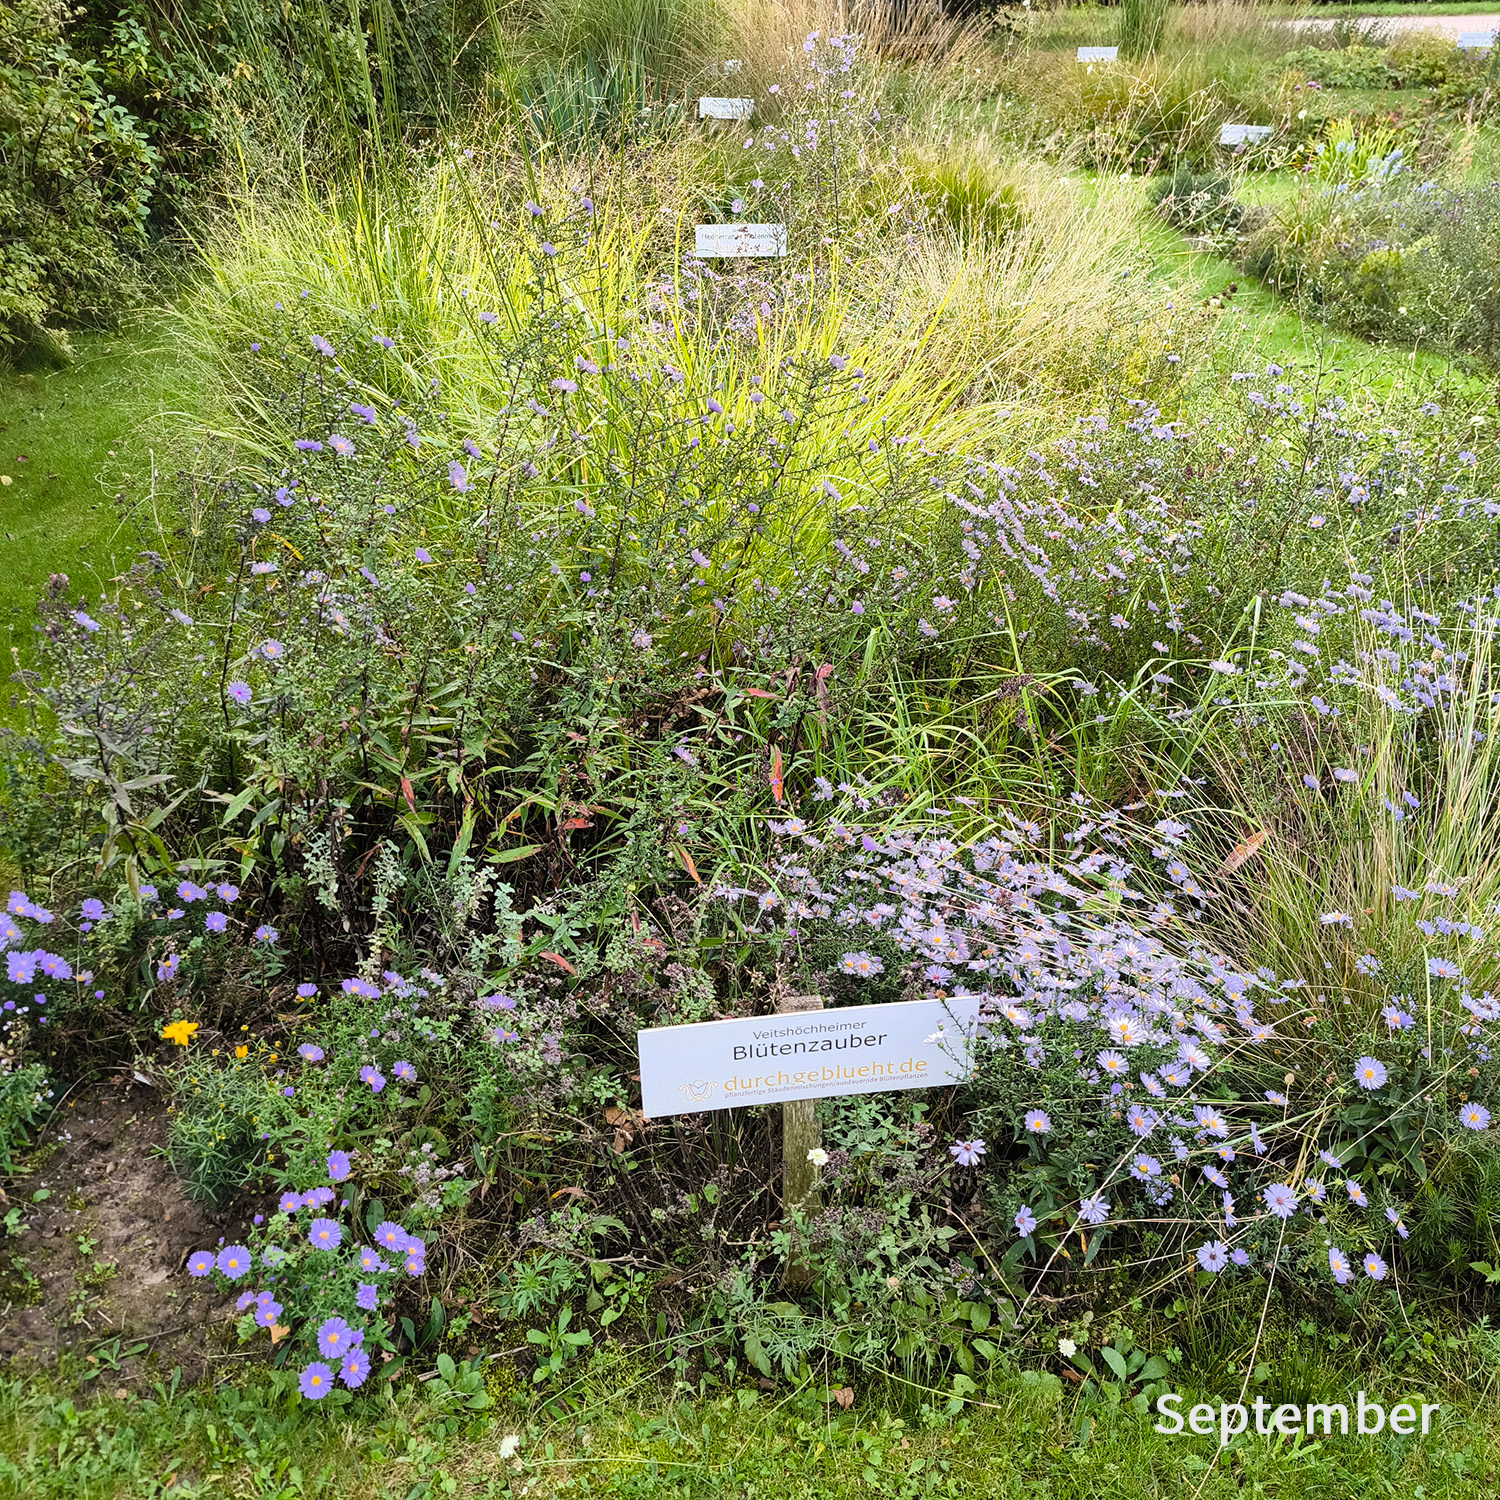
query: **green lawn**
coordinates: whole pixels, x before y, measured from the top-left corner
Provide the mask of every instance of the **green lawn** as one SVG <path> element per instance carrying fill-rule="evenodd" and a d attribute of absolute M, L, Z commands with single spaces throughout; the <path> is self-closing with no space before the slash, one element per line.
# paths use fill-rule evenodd
<path fill-rule="evenodd" d="M 49 1379 L 0 1381 L 0 1498 L 96 1500 L 119 1496 L 319 1496 L 369 1500 L 434 1500 L 441 1496 L 612 1497 L 616 1500 L 922 1500 L 1222 1500 L 1242 1496 L 1298 1496 L 1300 1500 L 1474 1500 L 1494 1494 L 1500 1450 L 1485 1391 L 1436 1390 L 1426 1378 L 1365 1380 L 1303 1399 L 1353 1402 L 1356 1384 L 1384 1403 L 1426 1398 L 1440 1406 L 1431 1435 L 1309 1438 L 1244 1434 L 1218 1455 L 1218 1437 L 1158 1435 L 1155 1415 L 1063 1383 L 1052 1373 L 997 1372 L 968 1403 L 917 1391 L 895 1411 L 875 1376 L 833 1389 L 819 1381 L 765 1392 L 748 1381 L 702 1395 L 662 1385 L 660 1375 L 616 1352 L 600 1352 L 587 1373 L 554 1391 L 532 1394 L 512 1384 L 503 1364 L 489 1364 L 486 1379 L 435 1380 L 361 1392 L 357 1406 L 294 1404 L 265 1374 L 191 1390 L 108 1372 L 81 1398 Z"/>
<path fill-rule="evenodd" d="M 0 572 L 0 647 L 8 666 L 13 645 L 21 649 L 24 664 L 37 597 L 51 572 L 65 572 L 74 585 L 96 594 L 111 574 L 128 565 L 135 549 L 128 529 L 119 525 L 120 506 L 147 494 L 153 481 L 153 443 L 161 440 L 159 417 L 180 405 L 181 375 L 158 322 L 125 330 L 74 336 L 78 357 L 62 370 L 22 372 L 0 369 L 0 531 L 4 538 L 6 565 Z M 158 486 L 171 483 L 170 471 L 154 480 Z"/>

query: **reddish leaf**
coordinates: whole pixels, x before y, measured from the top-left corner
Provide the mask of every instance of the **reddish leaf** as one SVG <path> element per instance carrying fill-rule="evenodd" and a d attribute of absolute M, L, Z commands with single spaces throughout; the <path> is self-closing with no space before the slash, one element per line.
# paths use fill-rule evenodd
<path fill-rule="evenodd" d="M 673 844 L 674 851 L 688 873 L 695 883 L 701 883 L 701 879 L 690 854 L 679 845 Z"/>
<path fill-rule="evenodd" d="M 814 683 L 819 709 L 820 717 L 826 720 L 829 700 L 826 683 L 833 670 L 832 663 L 824 663 L 817 668 L 814 678 Z"/>
<path fill-rule="evenodd" d="M 769 776 L 770 785 L 775 801 L 780 804 L 784 799 L 783 765 L 781 752 L 779 746 L 772 749 Z"/>
<path fill-rule="evenodd" d="M 411 812 L 415 815 L 416 809 L 413 787 L 409 779 L 403 774 L 400 778 L 400 786 L 402 794 Z"/>
<path fill-rule="evenodd" d="M 777 699 L 780 695 L 774 692 L 756 688 L 747 688 L 743 690 L 749 696 L 766 699 Z"/>
<path fill-rule="evenodd" d="M 540 957 L 548 959 L 569 974 L 576 974 L 576 969 L 566 960 L 559 955 L 549 950 L 545 950 L 540 953 Z"/>

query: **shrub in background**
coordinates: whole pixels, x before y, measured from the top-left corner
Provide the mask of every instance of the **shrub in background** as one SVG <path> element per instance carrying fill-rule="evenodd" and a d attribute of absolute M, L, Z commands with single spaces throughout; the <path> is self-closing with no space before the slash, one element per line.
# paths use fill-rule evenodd
<path fill-rule="evenodd" d="M 14 358 L 35 345 L 64 347 L 45 331 L 52 322 L 86 322 L 108 313 L 130 298 L 135 279 L 128 256 L 142 247 L 159 158 L 134 117 L 102 89 L 97 68 L 71 49 L 66 8 L 56 0 L 19 0 L 0 13 L 0 220 L 6 227 L 0 242 L 0 353 Z"/>

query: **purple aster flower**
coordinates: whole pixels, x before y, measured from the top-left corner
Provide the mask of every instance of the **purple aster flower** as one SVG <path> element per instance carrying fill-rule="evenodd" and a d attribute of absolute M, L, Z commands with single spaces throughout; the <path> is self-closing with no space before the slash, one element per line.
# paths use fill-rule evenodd
<path fill-rule="evenodd" d="M 950 1154 L 959 1166 L 967 1168 L 978 1166 L 986 1151 L 985 1143 L 981 1138 L 967 1141 L 958 1141 L 949 1147 Z"/>
<path fill-rule="evenodd" d="M 281 1212 L 287 1214 L 292 1214 L 298 1211 L 304 1206 L 301 1194 L 293 1191 L 285 1191 L 281 1196 L 278 1202 L 278 1207 Z"/>
<path fill-rule="evenodd" d="M 101 901 L 95 898 L 87 898 L 81 905 L 80 914 L 83 919 L 92 922 L 97 922 L 105 920 L 108 914 L 106 909 Z"/>
<path fill-rule="evenodd" d="M 267 639 L 261 643 L 256 652 L 267 661 L 276 661 L 282 659 L 285 655 L 285 648 L 279 640 L 273 639 Z"/>
<path fill-rule="evenodd" d="M 1023 1236 L 1029 1236 L 1037 1227 L 1038 1221 L 1027 1206 L 1022 1206 L 1014 1217 L 1014 1224 L 1017 1231 Z"/>
<path fill-rule="evenodd" d="M 457 492 L 462 493 L 467 491 L 469 487 L 467 472 L 464 465 L 456 459 L 449 462 L 448 473 L 450 486 Z"/>
<path fill-rule="evenodd" d="M 1459 1123 L 1470 1130 L 1480 1131 L 1486 1129 L 1490 1122 L 1490 1113 L 1487 1108 L 1476 1103 L 1468 1103 L 1459 1112 Z"/>
<path fill-rule="evenodd" d="M 237 900 L 240 893 L 239 888 L 231 884 L 221 883 L 215 889 L 220 899 L 227 903 L 232 903 Z"/>
<path fill-rule="evenodd" d="M 238 1280 L 251 1269 L 251 1256 L 247 1248 L 241 1245 L 229 1245 L 220 1251 L 215 1262 L 216 1267 L 226 1278 L 232 1281 Z"/>
<path fill-rule="evenodd" d="M 1346 1255 L 1337 1247 L 1330 1247 L 1328 1254 L 1328 1263 L 1332 1274 L 1336 1282 L 1341 1285 L 1345 1284 L 1352 1278 L 1352 1268 Z"/>
<path fill-rule="evenodd" d="M 86 631 L 90 633 L 96 632 L 102 628 L 99 622 L 93 619 L 84 610 L 78 610 L 73 613 L 72 617 L 75 622 Z"/>
<path fill-rule="evenodd" d="M 215 1256 L 209 1251 L 196 1251 L 189 1256 L 186 1265 L 187 1272 L 191 1277 L 200 1278 L 207 1276 L 215 1266 Z"/>
<path fill-rule="evenodd" d="M 351 403 L 348 411 L 361 418 L 367 425 L 375 425 L 377 419 L 375 410 L 372 406 L 356 403 Z"/>
<path fill-rule="evenodd" d="M 255 931 L 254 936 L 257 941 L 263 941 L 269 943 L 275 943 L 279 937 L 278 930 L 269 925 L 261 925 Z"/>
<path fill-rule="evenodd" d="M 1379 1088 L 1386 1083 L 1388 1075 L 1385 1066 L 1373 1057 L 1363 1056 L 1356 1060 L 1354 1071 L 1355 1082 L 1363 1089 L 1369 1091 Z"/>
<path fill-rule="evenodd" d="M 415 1082 L 417 1075 L 414 1067 L 409 1061 L 397 1061 L 393 1066 L 393 1073 L 396 1078 L 404 1082 Z"/>
<path fill-rule="evenodd" d="M 320 1400 L 327 1395 L 332 1386 L 333 1372 L 326 1363 L 315 1361 L 308 1364 L 300 1374 L 298 1384 L 301 1394 L 311 1400 Z"/>
<path fill-rule="evenodd" d="M 270 512 L 266 509 L 262 507 L 256 507 L 251 511 L 252 518 L 258 522 L 263 524 L 270 521 Z"/>
<path fill-rule="evenodd" d="M 430 554 L 427 549 L 419 547 L 414 550 L 414 558 L 418 563 L 425 564 L 431 563 L 432 559 Z"/>
<path fill-rule="evenodd" d="M 369 1085 L 373 1093 L 379 1093 L 385 1086 L 386 1080 L 382 1074 L 372 1066 L 367 1065 L 361 1068 L 359 1075 L 360 1079 Z"/>
<path fill-rule="evenodd" d="M 342 1182 L 349 1177 L 351 1169 L 350 1159 L 346 1153 L 336 1150 L 329 1153 L 327 1159 L 327 1169 L 330 1180 L 334 1182 Z"/>
<path fill-rule="evenodd" d="M 356 450 L 355 445 L 352 441 L 339 434 L 331 434 L 329 440 L 329 445 L 338 455 L 346 457 L 354 454 Z"/>
<path fill-rule="evenodd" d="M 404 1268 L 409 1277 L 417 1277 L 425 1273 L 425 1246 L 418 1241 L 408 1247 L 404 1262 Z"/>
<path fill-rule="evenodd" d="M 360 1309 L 373 1312 L 378 1309 L 379 1297 L 378 1285 L 370 1283 L 359 1283 L 356 1292 L 356 1304 Z"/>
<path fill-rule="evenodd" d="M 388 1264 L 373 1247 L 366 1246 L 361 1248 L 358 1255 L 359 1264 L 361 1270 L 371 1274 L 389 1269 Z"/>
<path fill-rule="evenodd" d="M 1220 1241 L 1214 1240 L 1200 1245 L 1195 1252 L 1198 1263 L 1204 1271 L 1216 1274 L 1223 1269 L 1228 1262 L 1229 1256 L 1228 1247 Z"/>
<path fill-rule="evenodd" d="M 334 1250 L 341 1242 L 343 1235 L 342 1227 L 334 1220 L 321 1216 L 312 1220 L 308 1230 L 308 1241 L 316 1248 Z"/>
<path fill-rule="evenodd" d="M 283 1306 L 266 1292 L 263 1292 L 257 1297 L 253 1316 L 256 1324 L 264 1328 L 274 1327 L 283 1310 Z"/>
<path fill-rule="evenodd" d="M 320 1207 L 332 1201 L 335 1195 L 333 1189 L 325 1185 L 320 1185 L 304 1193 L 303 1200 L 307 1207 Z"/>
<path fill-rule="evenodd" d="M 1284 1219 L 1289 1218 L 1295 1209 L 1297 1198 L 1296 1192 L 1287 1184 L 1273 1184 L 1261 1194 L 1268 1210 L 1277 1217 Z"/>
<path fill-rule="evenodd" d="M 1049 1115 L 1044 1111 L 1039 1109 L 1035 1109 L 1028 1112 L 1024 1118 L 1024 1125 L 1026 1130 L 1031 1133 L 1044 1134 L 1051 1130 L 1051 1123 Z"/>
<path fill-rule="evenodd" d="M 356 1347 L 345 1356 L 339 1368 L 339 1377 L 347 1387 L 356 1388 L 362 1384 L 370 1372 L 371 1364 L 368 1354 L 362 1348 Z"/>
<path fill-rule="evenodd" d="M 1105 1222 L 1109 1213 L 1110 1205 L 1102 1196 L 1095 1194 L 1081 1201 L 1079 1209 L 1079 1218 L 1081 1222 L 1095 1225 Z"/>
<path fill-rule="evenodd" d="M 362 1342 L 362 1334 L 357 1334 L 342 1317 L 332 1316 L 324 1321 L 317 1330 L 317 1344 L 319 1353 L 327 1357 L 339 1357 Z"/>
<path fill-rule="evenodd" d="M 298 1053 L 304 1060 L 310 1063 L 317 1063 L 322 1061 L 325 1055 L 323 1049 L 315 1044 L 305 1043 L 298 1047 Z"/>
<path fill-rule="evenodd" d="M 1384 1280 L 1388 1270 L 1386 1262 L 1375 1252 L 1370 1252 L 1364 1256 L 1362 1263 L 1363 1268 L 1367 1276 L 1374 1280 Z"/>
<path fill-rule="evenodd" d="M 325 357 L 334 358 L 334 350 L 331 344 L 321 335 L 314 334 L 309 336 L 311 345 L 315 352 Z"/>
<path fill-rule="evenodd" d="M 209 912 L 205 917 L 204 923 L 206 931 L 213 933 L 224 933 L 227 928 L 227 915 L 221 912 Z"/>
<path fill-rule="evenodd" d="M 384 1221 L 377 1227 L 375 1238 L 382 1247 L 404 1253 L 410 1242 L 410 1238 L 400 1224 L 391 1221 Z"/>
<path fill-rule="evenodd" d="M 302 983 L 297 986 L 296 993 L 299 999 L 307 1000 L 313 998 L 317 992 L 317 985 L 310 983 Z"/>
<path fill-rule="evenodd" d="M 232 680 L 227 684 L 226 693 L 233 701 L 243 706 L 251 702 L 253 695 L 252 687 L 240 680 Z"/>

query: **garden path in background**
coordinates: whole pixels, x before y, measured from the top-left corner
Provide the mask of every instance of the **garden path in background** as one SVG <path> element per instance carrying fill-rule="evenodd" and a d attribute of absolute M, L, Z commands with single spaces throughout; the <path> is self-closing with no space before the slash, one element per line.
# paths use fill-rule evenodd
<path fill-rule="evenodd" d="M 85 1089 L 56 1112 L 41 1137 L 40 1163 L 32 1173 L 13 1179 L 0 1212 L 14 1214 L 0 1233 L 0 1359 L 14 1359 L 19 1366 L 50 1366 L 69 1350 L 110 1390 L 178 1366 L 189 1380 L 205 1374 L 211 1356 L 205 1335 L 232 1312 L 232 1299 L 179 1273 L 190 1250 L 213 1246 L 244 1223 L 226 1216 L 221 1221 L 187 1198 L 160 1149 L 166 1138 L 167 1116 L 159 1094 L 127 1070 L 112 1081 Z"/>
<path fill-rule="evenodd" d="M 1393 16 L 1385 15 L 1366 17 L 1355 15 L 1341 15 L 1335 18 L 1299 18 L 1286 23 L 1299 30 L 1327 31 L 1337 24 L 1347 24 L 1363 21 L 1371 30 L 1390 33 L 1437 32 L 1456 37 L 1461 33 L 1480 32 L 1500 33 L 1500 12 L 1484 14 L 1440 15 L 1421 14 Z"/>

